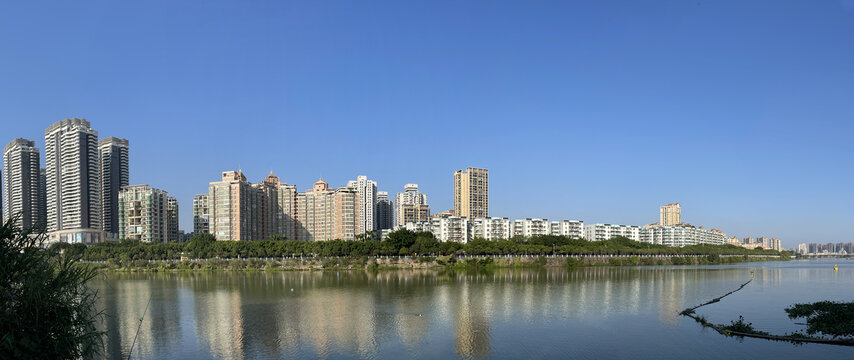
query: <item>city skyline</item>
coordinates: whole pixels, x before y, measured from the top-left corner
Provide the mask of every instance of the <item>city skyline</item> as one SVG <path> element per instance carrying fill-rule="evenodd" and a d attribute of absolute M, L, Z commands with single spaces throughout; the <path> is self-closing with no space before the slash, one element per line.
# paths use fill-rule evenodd
<path fill-rule="evenodd" d="M 485 225 L 483 221 L 491 221 L 503 219 L 507 224 L 503 225 L 508 231 L 517 226 L 512 226 L 513 223 L 525 224 L 525 228 L 532 226 L 527 221 L 549 221 L 538 218 L 519 218 L 511 222 L 507 217 L 502 218 L 498 217 L 488 217 L 486 213 L 488 210 L 488 199 L 489 195 L 488 186 L 488 169 L 472 167 L 467 167 L 466 171 L 458 170 L 453 172 L 453 183 L 455 198 L 464 193 L 463 197 L 470 197 L 469 192 L 476 194 L 481 194 L 482 198 L 475 201 L 483 202 L 484 206 L 478 210 L 481 216 L 462 216 L 465 223 L 464 227 L 470 227 L 469 232 L 467 236 L 444 234 L 444 228 L 453 222 L 453 226 L 457 226 L 458 216 L 451 216 L 450 222 L 444 220 L 437 223 L 434 216 L 434 224 L 432 230 L 427 223 L 410 224 L 415 226 L 414 227 L 404 224 L 395 224 L 395 228 L 407 228 L 411 230 L 422 231 L 433 231 L 435 235 L 443 241 L 450 241 L 467 242 L 473 234 L 483 233 L 489 230 L 483 228 Z M 75 126 L 83 126 L 89 134 L 88 142 L 96 141 L 100 150 L 106 145 L 113 146 L 117 143 L 121 146 L 122 155 L 119 156 L 120 160 L 121 173 L 120 177 L 124 179 L 123 182 L 127 182 L 128 172 L 129 168 L 127 159 L 128 147 L 128 140 L 111 137 L 98 140 L 97 135 L 97 131 L 92 129 L 89 122 L 85 119 L 72 118 L 59 121 L 49 127 L 45 132 L 47 136 L 55 130 L 58 125 L 66 126 L 70 125 Z M 679 203 L 669 203 L 660 207 L 660 222 L 651 223 L 644 226 L 638 225 L 619 225 L 603 224 L 607 227 L 612 227 L 619 228 L 624 227 L 636 229 L 635 233 L 629 234 L 624 234 L 618 231 L 617 235 L 626 236 L 633 240 L 660 243 L 662 243 L 662 239 L 657 238 L 653 241 L 652 239 L 641 239 L 644 238 L 639 231 L 643 228 L 651 226 L 660 228 L 661 224 L 677 224 L 686 225 L 690 228 L 694 228 L 689 224 L 681 221 L 681 209 Z M 376 197 L 378 193 L 384 193 L 383 197 L 388 202 L 388 196 L 387 191 L 378 191 L 378 185 L 376 181 L 370 180 L 364 175 L 359 175 L 356 180 L 348 180 L 346 185 L 343 187 L 352 191 L 355 197 L 352 201 L 359 201 L 365 195 L 360 195 L 360 192 L 365 192 L 375 198 L 371 201 L 357 204 L 356 208 L 366 209 L 366 206 L 370 207 L 369 211 L 373 212 L 378 205 Z M 253 182 L 246 178 L 241 169 L 237 171 L 224 171 L 222 174 L 224 182 L 227 174 L 231 174 L 240 178 L 247 188 L 260 189 L 266 189 L 268 184 L 273 187 L 282 186 L 294 195 L 297 195 L 297 185 L 283 183 L 279 184 L 279 177 L 274 175 L 272 171 L 267 176 L 265 180 L 258 182 Z M 173 196 L 167 196 L 168 202 L 168 211 L 170 214 L 168 218 L 168 241 L 178 241 L 179 237 L 178 230 L 190 232 L 188 229 L 184 229 L 175 221 L 178 211 L 178 206 L 177 199 Z M 350 234 L 346 231 L 340 234 L 348 233 L 344 239 L 351 239 L 356 235 L 365 232 L 356 229 L 365 224 L 376 223 L 376 221 L 367 219 L 357 211 L 354 220 L 359 220 L 352 226 L 355 226 Z M 192 220 L 192 231 L 196 232 L 199 219 L 197 216 L 199 209 L 197 206 L 197 200 L 199 196 L 207 196 L 203 194 L 197 194 L 193 196 L 192 203 L 193 208 L 191 212 Z M 565 231 L 553 229 L 549 232 L 547 228 L 541 232 L 535 231 L 530 234 L 516 229 L 516 235 L 522 235 L 527 237 L 539 234 L 563 234 Z M 603 240 L 612 236 L 592 236 L 593 227 L 589 228 L 585 227 L 585 238 L 591 241 Z M 37 161 L 38 157 L 38 148 L 34 146 L 35 142 L 20 138 L 16 138 L 7 147 L 22 141 L 28 146 L 35 151 Z M 260 237 L 263 238 L 277 233 L 273 228 L 261 232 L 259 227 L 259 233 L 249 232 L 250 236 L 249 240 L 256 238 L 261 233 L 267 234 Z M 290 233 L 290 238 L 308 239 L 314 236 L 307 233 L 301 236 L 295 234 L 291 234 L 290 231 L 285 231 L 278 234 L 288 236 Z M 415 193 L 419 194 L 417 184 L 405 184 L 403 193 L 399 193 L 398 196 L 405 194 L 414 189 Z M 473 174 L 479 174 L 476 176 L 482 176 L 479 185 L 471 185 L 467 177 Z M 328 182 L 321 179 L 314 183 L 313 189 L 306 190 L 306 193 L 318 191 L 318 184 L 328 187 Z M 724 231 L 712 229 L 710 231 L 720 233 L 719 239 L 711 240 L 714 243 L 724 243 Z M 469 208 L 468 205 L 460 205 L 462 200 L 455 199 L 454 208 L 441 213 L 452 212 L 458 207 Z M 135 185 L 131 184 L 130 186 L 122 185 L 122 190 L 127 186 L 129 191 L 133 191 L 134 187 L 142 186 L 148 189 L 148 184 Z M 561 222 L 575 222 L 576 220 L 565 220 L 552 221 L 552 227 Z M 106 211 L 107 205 L 101 202 L 97 208 L 102 211 Z M 111 150 L 107 151 L 99 150 L 99 157 L 103 158 L 105 154 L 110 154 Z M 279 196 L 271 193 L 272 196 L 268 201 L 272 200 L 274 203 Z M 744 241 L 748 243 L 752 242 L 753 238 L 745 236 Z M 320 240 L 327 240 L 332 238 L 325 235 L 321 235 Z M 106 185 L 98 181 L 97 187 L 103 189 Z M 103 182 L 104 171 L 100 170 L 98 172 Z M 671 246 L 676 245 L 665 240 L 664 243 Z M 703 231 L 708 232 L 708 230 L 702 230 L 705 226 L 699 226 L 699 231 Z M 602 223 L 587 223 L 596 226 L 602 225 Z M 426 194 L 421 194 L 418 196 L 425 196 L 424 203 L 426 207 Z M 102 169 L 105 165 L 102 160 L 99 165 Z M 271 215 L 276 212 L 264 216 L 282 216 L 280 215 Z M 107 239 L 116 239 L 115 234 L 111 237 Z M 210 182 L 211 187 L 218 182 Z M 235 240 L 226 236 L 225 240 Z M 103 219 L 104 215 L 100 214 L 99 218 Z M 730 235 L 734 240 L 738 237 Z M 261 226 L 267 226 L 266 221 L 264 225 L 258 224 Z M 287 205 L 292 201 L 286 201 Z M 685 239 L 695 237 L 693 235 Z M 759 238 L 766 238 L 763 235 Z M 372 206 L 367 205 L 372 202 Z M 263 205 L 261 209 L 266 209 Z M 157 192 L 162 190 L 155 189 Z M 437 212 L 436 215 L 442 215 Z M 542 226 L 538 223 L 536 226 Z M 290 230 L 294 232 L 295 228 Z M 248 240 L 240 238 L 239 240 Z M 100 197 L 105 195 L 99 194 Z M 110 165 L 106 165 L 108 169 Z M 491 238 L 487 235 L 487 239 Z M 91 137 L 94 133 L 94 138 Z M 329 189 L 334 191 L 334 188 Z M 564 234 L 569 236 L 569 233 Z M 779 242 L 779 239 L 774 239 Z M 686 244 L 681 244 L 680 247 Z"/>
<path fill-rule="evenodd" d="M 378 182 L 378 191 L 398 192 L 406 183 L 418 183 L 435 213 L 453 208 L 453 188 L 448 173 L 471 165 L 490 169 L 489 215 L 512 218 L 580 219 L 586 223 L 647 224 L 656 221 L 655 210 L 672 201 L 685 205 L 682 221 L 721 229 L 740 238 L 765 234 L 781 238 L 788 249 L 804 242 L 850 242 L 845 224 L 852 216 L 851 167 L 845 166 L 854 146 L 843 136 L 852 130 L 849 96 L 854 90 L 854 50 L 837 45 L 848 41 L 854 12 L 842 2 L 757 2 L 749 4 L 695 3 L 621 4 L 367 4 L 356 9 L 335 4 L 223 4 L 216 6 L 169 4 L 169 11 L 155 11 L 137 4 L 62 4 L 44 9 L 29 3 L 9 4 L 0 28 L 0 38 L 14 56 L 0 59 L 5 87 L 0 88 L 0 110 L 6 143 L 16 138 L 33 139 L 45 159 L 44 128 L 65 118 L 85 117 L 100 134 L 130 140 L 130 185 L 147 184 L 175 195 L 181 205 L 181 229 L 192 230 L 192 199 L 223 171 L 242 169 L 254 182 L 273 169 L 283 180 L 304 190 L 321 176 L 336 188 L 362 174 Z M 595 25 L 605 14 L 620 26 Z M 60 26 L 70 13 L 78 20 L 75 27 Z"/>

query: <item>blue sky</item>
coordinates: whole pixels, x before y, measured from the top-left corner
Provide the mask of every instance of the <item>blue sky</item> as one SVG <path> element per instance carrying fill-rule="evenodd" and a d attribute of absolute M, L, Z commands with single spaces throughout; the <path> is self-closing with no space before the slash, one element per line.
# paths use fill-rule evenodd
<path fill-rule="evenodd" d="M 43 150 L 44 128 L 69 116 L 87 118 L 102 137 L 115 136 L 130 139 L 131 184 L 146 183 L 168 191 L 180 199 L 182 229 L 192 230 L 191 199 L 225 170 L 241 168 L 252 181 L 260 181 L 271 169 L 285 181 L 305 190 L 321 176 L 336 187 L 362 173 L 379 182 L 380 189 L 394 194 L 409 182 L 419 183 L 435 212 L 452 208 L 452 171 L 471 165 L 490 169 L 490 215 L 640 224 L 657 221 L 659 205 L 680 201 L 685 222 L 722 229 L 732 236 L 779 236 L 787 248 L 802 242 L 854 241 L 851 234 L 854 95 L 854 1 L 809 1 L 693 1 L 417 2 L 153 1 L 5 2 L 0 5 L 0 143 L 21 137 L 37 140 Z"/>

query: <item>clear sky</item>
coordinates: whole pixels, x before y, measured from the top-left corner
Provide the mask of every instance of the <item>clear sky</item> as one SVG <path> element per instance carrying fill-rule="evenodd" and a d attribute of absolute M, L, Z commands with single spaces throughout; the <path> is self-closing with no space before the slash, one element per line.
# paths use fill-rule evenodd
<path fill-rule="evenodd" d="M 5 1 L 0 5 L 0 140 L 4 144 L 19 136 L 35 140 L 43 150 L 45 128 L 63 118 L 86 117 L 102 137 L 115 136 L 130 139 L 130 182 L 167 189 L 181 204 L 181 229 L 192 231 L 192 196 L 220 177 L 221 171 L 241 168 L 254 183 L 271 171 L 303 191 L 321 176 L 336 188 L 364 173 L 393 195 L 407 183 L 419 183 L 435 212 L 453 208 L 452 172 L 471 165 L 490 169 L 490 215 L 514 218 L 533 217 L 640 225 L 657 221 L 659 205 L 680 201 L 685 222 L 718 228 L 738 237 L 764 235 L 782 238 L 786 248 L 801 242 L 853 241 L 852 142 L 854 127 L 854 1 L 455 1 L 167 1 Z"/>

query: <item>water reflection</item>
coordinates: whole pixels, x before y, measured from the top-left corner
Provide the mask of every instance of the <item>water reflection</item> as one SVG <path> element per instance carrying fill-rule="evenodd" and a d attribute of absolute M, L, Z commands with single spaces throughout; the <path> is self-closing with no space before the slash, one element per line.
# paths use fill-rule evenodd
<path fill-rule="evenodd" d="M 181 274 L 113 274 L 94 283 L 101 293 L 100 305 L 109 316 L 99 325 L 106 333 L 106 355 L 110 358 L 126 358 L 135 335 L 134 358 L 338 358 L 440 357 L 481 358 L 504 355 L 495 350 L 506 345 L 496 341 L 496 337 L 506 338 L 508 333 L 523 337 L 536 336 L 545 329 L 558 328 L 576 332 L 594 322 L 656 314 L 660 325 L 675 326 L 680 320 L 678 313 L 684 308 L 725 292 L 749 278 L 747 268 L 619 268 L 593 267 L 569 271 L 564 269 L 524 270 L 511 269 L 472 273 L 448 273 L 425 270 L 380 272 L 376 274 L 361 272 L 287 272 L 253 273 L 228 272 Z M 755 269 L 757 282 L 769 286 L 781 283 L 783 276 L 780 268 Z M 793 276 L 810 279 L 809 272 L 796 271 Z M 151 301 L 145 318 L 139 321 L 150 297 Z"/>

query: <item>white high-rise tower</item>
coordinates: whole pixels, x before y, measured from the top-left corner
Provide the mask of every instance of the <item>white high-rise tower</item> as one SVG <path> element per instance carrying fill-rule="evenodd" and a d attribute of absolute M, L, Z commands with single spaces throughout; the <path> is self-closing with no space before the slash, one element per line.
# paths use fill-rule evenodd
<path fill-rule="evenodd" d="M 101 229 L 99 186 L 98 147 L 98 134 L 85 119 L 72 118 L 60 121 L 47 128 L 45 132 L 45 144 L 47 211 L 47 229 L 50 242 L 56 241 L 91 244 L 103 241 L 104 235 Z"/>
<path fill-rule="evenodd" d="M 360 217 L 359 221 L 358 234 L 365 233 L 377 229 L 377 224 L 375 216 L 375 211 L 377 200 L 377 182 L 368 179 L 366 176 L 361 175 L 355 180 L 348 181 L 347 187 L 355 189 L 358 194 L 357 206 L 359 207 L 359 211 Z"/>

